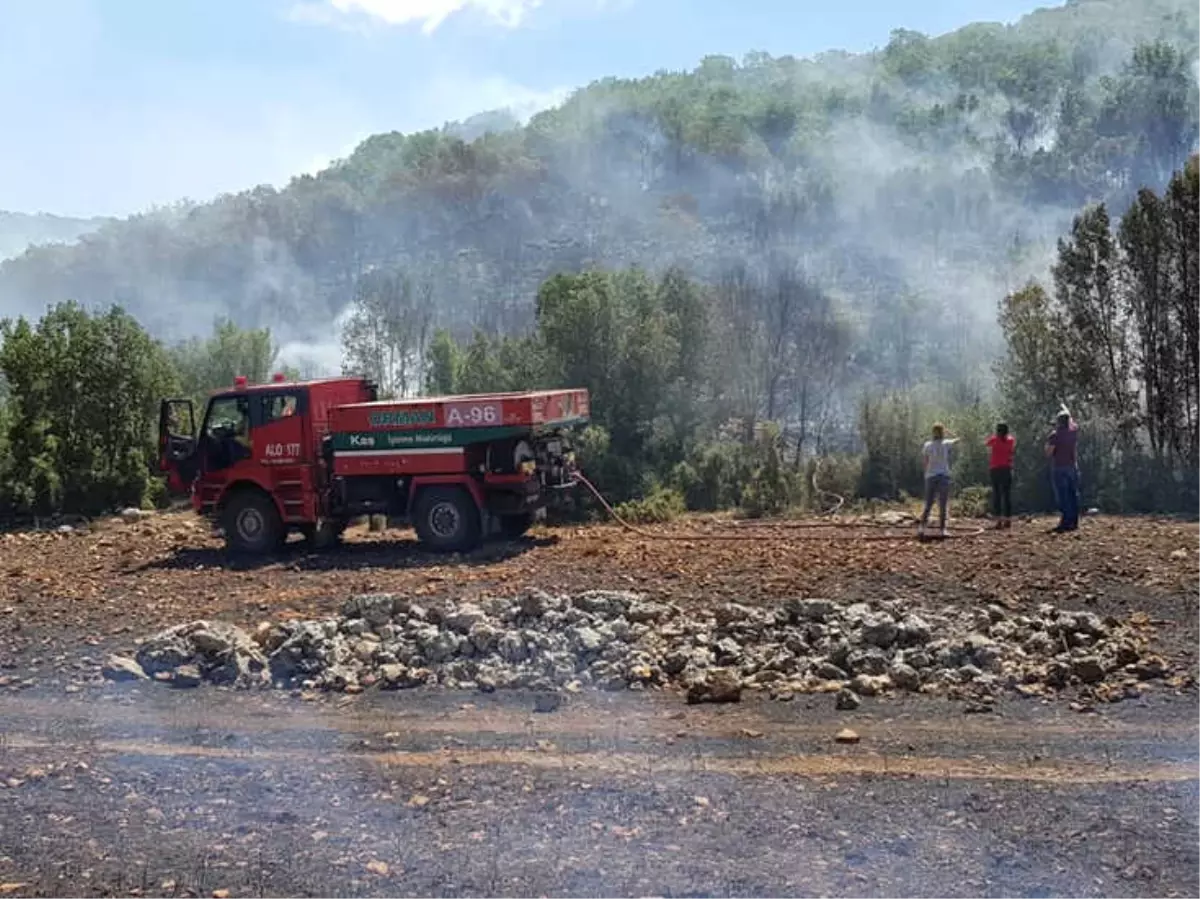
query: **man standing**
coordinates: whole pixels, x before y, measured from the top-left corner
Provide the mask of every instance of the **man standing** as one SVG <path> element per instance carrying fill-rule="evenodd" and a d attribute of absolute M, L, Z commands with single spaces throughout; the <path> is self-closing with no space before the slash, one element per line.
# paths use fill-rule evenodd
<path fill-rule="evenodd" d="M 1002 422 L 996 425 L 995 433 L 987 438 L 986 443 L 990 450 L 989 466 L 992 489 L 993 512 L 996 520 L 995 528 L 1000 529 L 1011 527 L 1011 497 L 1013 478 L 1013 465 L 1015 450 L 1015 438 L 1011 435 L 1007 424 Z"/>
<path fill-rule="evenodd" d="M 1077 425 L 1064 405 L 1057 417 L 1055 428 L 1046 439 L 1045 452 L 1051 463 L 1051 476 L 1061 520 L 1051 533 L 1063 533 L 1077 530 L 1079 518 L 1079 473 L 1077 465 L 1077 452 L 1078 432 Z"/>
<path fill-rule="evenodd" d="M 924 537 L 926 528 L 933 503 L 936 499 L 939 509 L 939 536 L 947 537 L 946 521 L 952 463 L 951 447 L 957 442 L 957 438 L 946 438 L 944 426 L 940 423 L 935 423 L 932 428 L 932 439 L 925 443 L 922 450 L 925 475 L 925 503 L 919 526 L 919 535 Z"/>

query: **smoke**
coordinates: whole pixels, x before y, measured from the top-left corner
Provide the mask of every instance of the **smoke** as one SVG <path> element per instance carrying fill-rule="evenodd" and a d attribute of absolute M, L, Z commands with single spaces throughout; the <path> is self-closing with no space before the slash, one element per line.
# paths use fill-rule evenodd
<path fill-rule="evenodd" d="M 561 141 L 488 138 L 474 150 L 492 167 L 475 181 L 452 178 L 433 186 L 416 176 L 398 138 L 378 137 L 323 174 L 298 179 L 284 191 L 262 188 L 200 206 L 162 210 L 102 229 L 75 247 L 42 247 L 0 269 L 0 309 L 28 311 L 48 295 L 75 296 L 97 304 L 120 301 L 158 335 L 171 340 L 208 332 L 217 315 L 231 315 L 241 325 L 272 328 L 284 362 L 310 374 L 332 374 L 341 368 L 341 336 L 357 278 L 374 266 L 401 271 L 433 285 L 434 323 L 464 337 L 474 328 L 512 333 L 531 327 L 536 289 L 549 275 L 587 267 L 640 265 L 652 271 L 679 264 L 696 277 L 716 281 L 735 264 L 759 271 L 781 258 L 839 301 L 864 349 L 879 355 L 875 341 L 890 338 L 897 316 L 915 316 L 916 354 L 934 358 L 939 374 L 969 377 L 981 373 L 998 344 L 995 309 L 1003 295 L 1047 271 L 1056 240 L 1078 212 L 1049 196 L 1020 196 L 996 173 L 995 148 L 1008 139 L 1003 97 L 982 91 L 978 105 L 933 118 L 938 107 L 953 110 L 958 87 L 936 82 L 921 88 L 875 87 L 873 57 L 834 54 L 806 61 L 706 61 L 698 74 L 714 88 L 710 118 L 716 123 L 766 79 L 798 112 L 756 132 L 713 130 L 709 151 L 694 150 L 695 138 L 677 132 L 698 122 L 662 121 L 629 99 L 629 82 L 608 82 L 576 94 L 517 92 L 503 80 L 486 83 L 473 102 L 506 105 L 508 114 L 480 114 L 447 129 L 467 137 L 506 131 L 528 117 L 536 134 L 567 134 Z M 1128 56 L 1125 38 L 1096 41 L 1088 52 L 1097 71 L 1115 71 Z M 430 103 L 465 96 L 462 85 L 433 78 Z M 1029 136 L 1026 152 L 1054 141 L 1052 116 Z M 446 110 L 468 116 L 466 105 Z M 396 187 L 405 177 L 417 187 Z"/>
<path fill-rule="evenodd" d="M 329 330 L 329 336 L 325 339 L 301 340 L 289 340 L 280 346 L 279 357 L 281 364 L 298 370 L 302 378 L 332 377 L 341 373 L 343 360 L 342 337 L 346 323 L 354 310 L 348 305 L 335 317 Z"/>

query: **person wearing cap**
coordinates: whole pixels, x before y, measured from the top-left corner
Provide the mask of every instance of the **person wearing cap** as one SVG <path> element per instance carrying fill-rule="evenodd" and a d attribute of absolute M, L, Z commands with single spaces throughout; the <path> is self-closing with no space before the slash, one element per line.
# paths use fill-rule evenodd
<path fill-rule="evenodd" d="M 1077 463 L 1078 427 L 1064 404 L 1057 416 L 1055 426 L 1046 439 L 1045 452 L 1050 461 L 1052 483 L 1060 513 L 1060 521 L 1051 533 L 1063 533 L 1077 530 L 1080 511 L 1079 484 L 1079 473 Z"/>
<path fill-rule="evenodd" d="M 925 479 L 925 503 L 919 526 L 919 535 L 924 537 L 932 506 L 936 498 L 939 510 L 939 536 L 944 537 L 948 536 L 946 523 L 952 464 L 952 448 L 959 438 L 950 438 L 946 436 L 944 425 L 938 421 L 931 428 L 932 438 L 924 443 L 922 451 Z"/>
<path fill-rule="evenodd" d="M 1007 423 L 1001 422 L 995 426 L 995 433 L 987 438 L 986 443 L 990 451 L 989 466 L 992 491 L 992 505 L 997 529 L 1011 528 L 1011 497 L 1013 478 L 1013 464 L 1015 452 L 1015 438 L 1011 435 Z"/>

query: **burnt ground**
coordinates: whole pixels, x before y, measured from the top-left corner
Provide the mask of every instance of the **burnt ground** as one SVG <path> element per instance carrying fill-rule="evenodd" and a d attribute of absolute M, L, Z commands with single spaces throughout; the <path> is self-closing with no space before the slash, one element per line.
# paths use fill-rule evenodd
<path fill-rule="evenodd" d="M 465 558 L 426 557 L 407 542 L 356 533 L 341 551 L 313 557 L 298 547 L 261 565 L 231 566 L 202 526 L 185 515 L 166 515 L 139 524 L 99 523 L 85 532 L 0 535 L 0 895 L 816 895 L 1198 895 L 1200 794 L 1196 691 L 1197 531 L 1195 523 L 1089 517 L 1078 535 L 1049 537 L 1048 520 L 1019 523 L 1013 531 L 933 544 L 832 540 L 821 529 L 755 528 L 747 541 L 681 539 L 694 531 L 731 534 L 730 525 L 689 521 L 663 530 L 679 539 L 655 542 L 608 527 L 541 531 L 520 544 L 498 544 Z M 669 693 L 580 694 L 551 714 L 534 714 L 529 696 L 422 691 L 320 696 L 97 683 L 96 663 L 159 627 L 205 616 L 239 623 L 334 612 L 348 593 L 373 591 L 462 596 L 514 590 L 529 584 L 562 591 L 601 587 L 641 589 L 685 606 L 763 602 L 794 595 L 854 599 L 918 597 L 944 605 L 997 603 L 1016 610 L 1047 602 L 1138 622 L 1177 674 L 1131 701 L 1093 704 L 1084 696 L 1001 699 L 990 713 L 970 714 L 971 705 L 923 696 L 874 697 L 854 712 L 837 712 L 829 695 L 691 708 Z M 844 726 L 859 733 L 857 744 L 833 741 Z"/>

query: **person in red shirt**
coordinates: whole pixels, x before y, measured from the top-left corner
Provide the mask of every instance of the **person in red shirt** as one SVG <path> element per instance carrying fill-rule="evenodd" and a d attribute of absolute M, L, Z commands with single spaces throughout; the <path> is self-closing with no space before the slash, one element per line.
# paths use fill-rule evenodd
<path fill-rule="evenodd" d="M 1015 451 L 1015 438 L 1011 435 L 1007 423 L 1001 422 L 996 425 L 994 434 L 988 437 L 986 443 L 990 450 L 989 466 L 992 489 L 992 503 L 997 529 L 1006 529 L 1011 527 L 1011 512 L 1012 470 Z"/>

